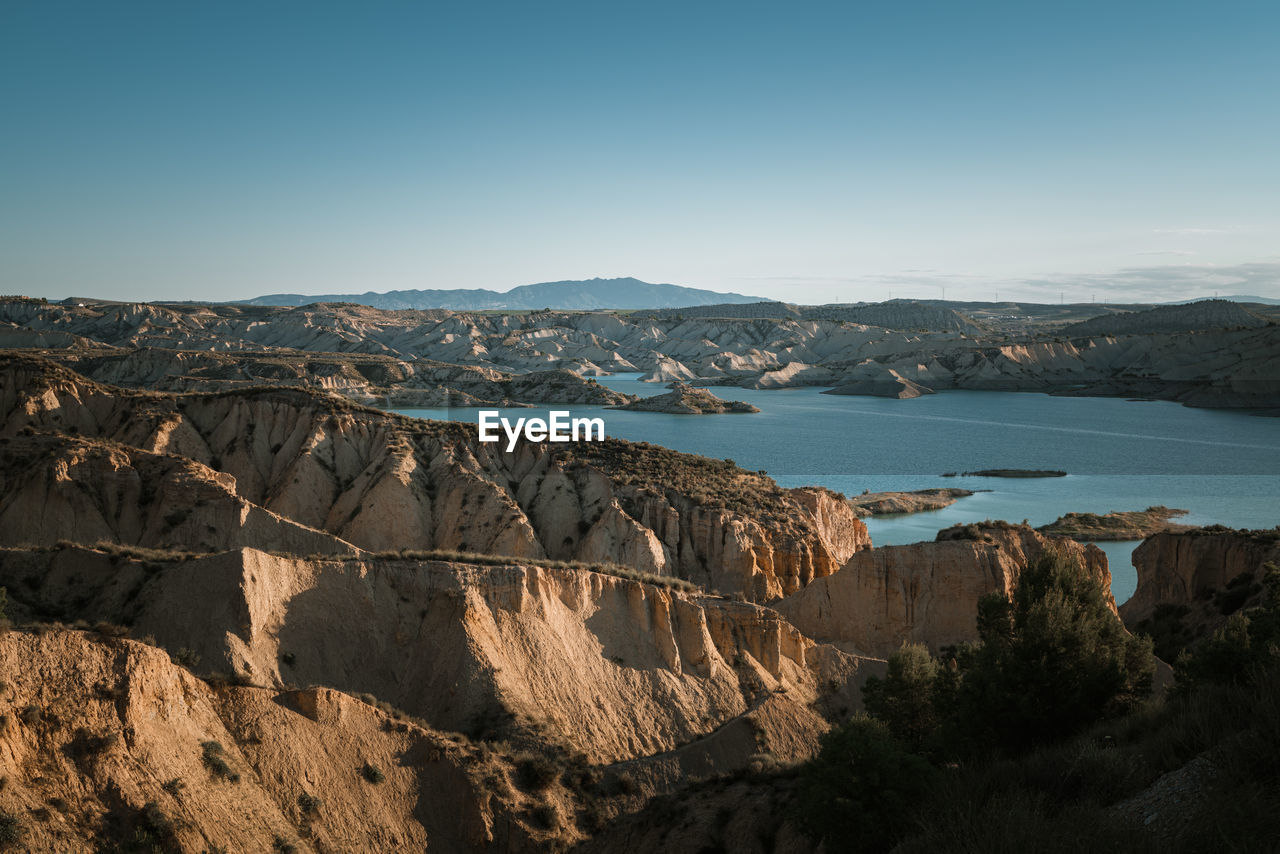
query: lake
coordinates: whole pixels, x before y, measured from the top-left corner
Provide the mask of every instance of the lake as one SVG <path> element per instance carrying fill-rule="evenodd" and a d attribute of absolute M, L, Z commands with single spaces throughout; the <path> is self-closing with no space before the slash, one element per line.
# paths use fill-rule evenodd
<path fill-rule="evenodd" d="M 907 400 L 822 394 L 816 387 L 762 391 L 727 387 L 710 389 L 722 398 L 746 401 L 762 409 L 760 413 L 699 416 L 617 411 L 595 406 L 566 407 L 576 414 L 604 417 L 607 435 L 734 461 L 746 469 L 765 470 L 782 486 L 822 485 L 848 494 L 949 486 L 981 491 L 937 512 L 865 519 L 875 544 L 886 545 L 932 540 L 938 530 L 955 524 L 997 519 L 1043 525 L 1070 511 L 1139 510 L 1158 503 L 1191 511 L 1181 522 L 1263 528 L 1280 525 L 1280 420 L 1235 412 L 1187 408 L 1171 402 L 1061 397 L 1032 393 L 953 391 Z M 1109 557 L 1116 601 L 1124 602 L 1136 588 L 1136 572 L 1129 561 L 1135 542 L 1099 543 Z M 994 468 L 1053 469 L 1068 471 L 1068 477 L 1036 479 L 941 477 L 942 473 Z M 639 382 L 639 373 L 598 378 L 614 390 L 646 396 L 665 393 L 665 384 Z M 475 422 L 476 408 L 398 409 L 404 415 Z M 546 409 L 506 410 L 508 417 L 545 416 Z"/>

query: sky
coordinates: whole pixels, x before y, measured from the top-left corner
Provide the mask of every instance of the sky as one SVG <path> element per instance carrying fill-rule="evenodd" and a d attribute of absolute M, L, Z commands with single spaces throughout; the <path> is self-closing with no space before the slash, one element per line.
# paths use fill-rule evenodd
<path fill-rule="evenodd" d="M 1223 293 L 1280 297 L 1280 4 L 1273 2 L 954 2 L 502 2 L 237 2 L 0 0 L 0 293 L 127 299 L 239 299 L 272 292 L 347 293 L 413 288 L 508 288 L 540 281 L 624 276 L 809 303 L 897 298 L 1156 301 Z"/>

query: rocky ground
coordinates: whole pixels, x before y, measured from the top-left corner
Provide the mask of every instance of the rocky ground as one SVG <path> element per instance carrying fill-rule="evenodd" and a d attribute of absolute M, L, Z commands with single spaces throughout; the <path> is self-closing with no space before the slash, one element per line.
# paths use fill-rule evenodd
<path fill-rule="evenodd" d="M 905 492 L 883 492 L 873 493 L 867 492 L 847 499 L 855 514 L 860 517 L 883 515 L 904 514 L 937 510 L 951 505 L 961 498 L 973 495 L 973 491 L 957 488 L 935 488 Z"/>
<path fill-rule="evenodd" d="M 671 414 L 697 414 L 756 413 L 760 411 L 757 407 L 740 401 L 726 401 L 706 390 L 692 387 L 678 381 L 671 384 L 673 390 L 665 394 L 643 398 L 624 405 L 612 407 L 629 411 L 657 412 Z"/>

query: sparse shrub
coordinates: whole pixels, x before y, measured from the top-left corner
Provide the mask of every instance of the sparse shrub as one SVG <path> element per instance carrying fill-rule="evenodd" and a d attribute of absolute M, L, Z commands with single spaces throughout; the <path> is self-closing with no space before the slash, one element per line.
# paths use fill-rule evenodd
<path fill-rule="evenodd" d="M 299 809 L 304 816 L 314 816 L 319 812 L 322 802 L 319 797 L 304 792 L 298 796 L 297 802 Z"/>
<path fill-rule="evenodd" d="M 1057 550 L 1049 550 L 1022 572 L 1011 601 L 996 593 L 979 601 L 978 626 L 980 645 L 962 648 L 957 656 L 959 677 L 953 696 L 945 698 L 953 743 L 967 742 L 975 748 L 996 747 L 1018 750 L 1069 736 L 1097 720 L 1133 710 L 1148 696 L 1154 668 L 1150 639 L 1130 636 L 1112 610 L 1101 582 L 1089 576 L 1076 560 Z"/>
<path fill-rule="evenodd" d="M 201 743 L 202 753 L 202 761 L 214 777 L 224 779 L 230 782 L 239 782 L 241 776 L 231 768 L 224 758 L 224 749 L 220 742 L 210 740 Z"/>
<path fill-rule="evenodd" d="M 290 667 L 294 666 L 296 661 L 296 657 L 294 653 L 290 652 L 280 654 L 281 662 Z"/>
<path fill-rule="evenodd" d="M 20 720 L 25 724 L 29 726 L 35 726 L 41 723 L 43 719 L 43 712 L 41 708 L 34 704 L 29 704 L 20 711 L 19 716 Z"/>
<path fill-rule="evenodd" d="M 276 836 L 273 842 L 273 851 L 279 854 L 296 854 L 297 849 L 295 845 L 289 842 L 281 836 Z"/>
<path fill-rule="evenodd" d="M 526 754 L 516 760 L 516 779 L 519 786 L 527 791 L 542 791 L 549 787 L 559 775 L 559 768 L 553 760 L 543 754 Z"/>
<path fill-rule="evenodd" d="M 379 784 L 385 781 L 385 774 L 375 765 L 366 761 L 360 771 L 362 777 L 368 782 L 372 784 Z"/>
<path fill-rule="evenodd" d="M 66 747 L 67 754 L 76 759 L 84 759 L 97 756 L 108 751 L 118 743 L 120 739 L 119 735 L 113 732 L 102 735 L 97 735 L 82 727 L 77 730 L 73 738 Z"/>
<path fill-rule="evenodd" d="M 19 841 L 22 837 L 24 829 L 19 819 L 15 816 L 7 812 L 0 812 L 0 845 L 6 846 Z"/>
<path fill-rule="evenodd" d="M 94 624 L 94 631 L 105 637 L 123 638 L 128 636 L 130 631 L 127 627 L 103 621 Z"/>
<path fill-rule="evenodd" d="M 1180 689 L 1185 690 L 1204 684 L 1252 684 L 1260 673 L 1272 673 L 1280 660 L 1280 570 L 1273 564 L 1264 565 L 1263 583 L 1268 595 L 1260 606 L 1232 614 L 1216 633 L 1179 657 L 1177 664 Z"/>
<path fill-rule="evenodd" d="M 188 647 L 181 647 L 175 652 L 170 654 L 171 661 L 177 665 L 189 669 L 193 669 L 198 666 L 201 659 L 198 653 Z"/>
<path fill-rule="evenodd" d="M 559 816 L 555 808 L 549 804 L 540 804 L 531 810 L 531 816 L 535 825 L 544 829 L 550 829 L 556 826 L 559 820 Z"/>
<path fill-rule="evenodd" d="M 172 778 L 162 785 L 163 790 L 169 794 L 176 797 L 185 787 L 184 782 L 179 778 Z"/>

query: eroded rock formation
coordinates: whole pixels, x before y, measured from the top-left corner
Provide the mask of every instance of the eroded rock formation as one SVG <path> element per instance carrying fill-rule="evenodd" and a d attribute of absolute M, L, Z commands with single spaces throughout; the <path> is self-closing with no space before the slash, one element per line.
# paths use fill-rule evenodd
<path fill-rule="evenodd" d="M 969 526 L 941 533 L 939 541 L 884 547 L 856 553 L 839 571 L 774 604 L 777 610 L 809 637 L 861 654 L 885 658 L 905 643 L 923 643 L 935 651 L 944 646 L 976 639 L 977 600 L 990 593 L 1011 594 L 1022 568 L 1052 546 L 1075 556 L 1109 591 L 1110 575 L 1105 555 L 1094 546 L 1082 546 L 1070 540 L 1050 540 L 1029 527 L 1001 524 Z"/>

